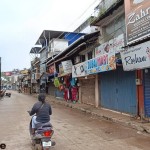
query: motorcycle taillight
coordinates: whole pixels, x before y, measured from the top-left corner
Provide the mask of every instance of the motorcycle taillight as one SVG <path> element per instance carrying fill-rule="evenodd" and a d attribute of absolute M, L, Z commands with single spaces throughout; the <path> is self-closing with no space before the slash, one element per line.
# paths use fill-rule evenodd
<path fill-rule="evenodd" d="M 43 135 L 46 137 L 50 137 L 52 135 L 53 131 L 51 130 L 43 132 Z"/>

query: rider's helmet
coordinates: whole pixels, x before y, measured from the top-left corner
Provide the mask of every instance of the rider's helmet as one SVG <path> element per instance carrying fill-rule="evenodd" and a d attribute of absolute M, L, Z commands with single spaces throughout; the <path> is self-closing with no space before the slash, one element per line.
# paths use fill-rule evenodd
<path fill-rule="evenodd" d="M 45 100 L 46 97 L 44 93 L 40 93 L 38 96 L 38 100 L 42 102 L 42 103 L 46 101 Z"/>

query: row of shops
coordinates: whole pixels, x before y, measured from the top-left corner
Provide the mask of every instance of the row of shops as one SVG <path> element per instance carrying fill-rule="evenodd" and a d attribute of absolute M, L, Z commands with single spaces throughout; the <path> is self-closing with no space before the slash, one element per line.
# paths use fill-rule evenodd
<path fill-rule="evenodd" d="M 144 69 L 139 69 L 143 62 L 145 63 L 145 61 L 139 61 L 138 64 L 134 63 L 128 63 L 124 62 L 124 57 L 127 58 L 126 53 L 127 50 L 124 50 L 119 53 L 121 60 L 117 60 L 118 52 L 114 53 L 115 52 L 101 54 L 96 51 L 97 47 L 95 50 L 96 57 L 91 59 L 84 62 L 73 65 L 71 60 L 67 60 L 63 61 L 63 60 L 58 64 L 59 68 L 57 73 L 55 72 L 57 69 L 54 64 L 47 67 L 48 68 L 47 73 L 47 78 L 45 82 L 46 86 L 46 91 L 47 93 L 56 97 L 61 98 L 67 101 L 79 101 L 82 103 L 89 104 L 98 107 L 106 108 L 112 110 L 137 116 L 138 115 L 145 115 L 145 117 L 150 117 L 150 68 L 144 65 Z M 144 48 L 147 42 L 134 46 L 134 49 L 138 49 L 139 46 L 144 52 Z M 132 57 L 135 55 L 133 50 L 128 49 L 128 56 Z M 147 59 L 148 66 L 150 66 L 150 60 Z M 98 49 L 101 50 L 103 49 L 103 44 Z M 48 70 L 52 70 L 53 67 L 53 72 L 49 73 Z M 141 56 L 136 52 L 137 57 Z M 131 65 L 130 67 L 127 65 Z"/>
<path fill-rule="evenodd" d="M 136 116 L 150 117 L 150 50 L 149 46 L 150 44 L 149 37 L 150 30 L 144 30 L 150 28 L 149 23 L 149 6 L 150 2 L 147 1 L 139 2 L 143 4 L 138 4 L 137 9 L 134 5 L 134 10 L 125 10 L 127 9 L 132 8 L 132 3 L 129 8 L 130 1 L 116 0 L 111 3 L 104 3 L 103 7 L 107 4 L 109 9 L 92 23 L 90 24 L 98 26 L 101 30 L 89 34 L 85 34 L 63 50 L 58 55 L 48 58 L 44 65 L 46 67 L 46 71 L 40 77 L 39 86 L 40 92 L 45 92 L 50 95 L 69 101 L 69 100 L 74 102 L 79 101 L 83 103 L 124 113 Z M 137 18 L 133 15 L 133 18 L 127 17 L 130 12 L 134 12 L 133 14 L 137 14 Z M 146 14 L 141 18 L 138 16 L 139 12 Z M 145 24 L 140 24 L 144 19 L 145 17 Z M 142 29 L 134 32 L 138 28 Z M 143 6 L 143 11 L 140 10 Z M 103 0 L 100 4 L 104 2 Z"/>

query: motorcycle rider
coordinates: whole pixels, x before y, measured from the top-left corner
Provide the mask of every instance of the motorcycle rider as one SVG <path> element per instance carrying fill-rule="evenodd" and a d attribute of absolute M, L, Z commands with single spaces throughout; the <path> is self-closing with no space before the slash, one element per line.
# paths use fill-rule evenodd
<path fill-rule="evenodd" d="M 35 132 L 36 126 L 41 123 L 48 123 L 50 120 L 50 115 L 52 115 L 52 112 L 51 105 L 45 101 L 46 96 L 45 95 L 44 93 L 40 93 L 38 96 L 38 100 L 40 100 L 34 104 L 31 110 L 32 111 L 28 111 L 30 115 L 30 116 L 34 115 L 32 118 L 32 133 L 34 136 Z"/>

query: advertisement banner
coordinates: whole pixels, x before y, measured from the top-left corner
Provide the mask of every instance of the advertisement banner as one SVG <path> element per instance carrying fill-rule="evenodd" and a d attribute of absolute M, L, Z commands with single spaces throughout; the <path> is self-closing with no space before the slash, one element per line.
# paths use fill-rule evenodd
<path fill-rule="evenodd" d="M 100 45 L 100 46 L 95 49 L 95 56 L 99 56 L 104 54 L 107 53 L 114 53 L 112 52 L 119 53 L 121 51 L 124 46 L 124 34 L 122 34 L 117 37 L 113 39 L 112 39 L 105 43 Z"/>
<path fill-rule="evenodd" d="M 126 71 L 139 69 L 146 68 L 150 67 L 150 41 L 143 43 L 127 49 L 121 52 L 121 56 L 123 65 L 123 69 Z"/>
<path fill-rule="evenodd" d="M 62 68 L 63 66 L 64 73 L 72 73 L 72 61 L 70 60 L 66 60 L 68 61 L 63 61 L 62 64 Z"/>
<path fill-rule="evenodd" d="M 102 72 L 111 70 L 115 70 L 116 69 L 115 54 L 116 53 L 108 53 L 103 55 L 102 55 L 98 57 L 91 59 L 87 61 L 86 62 L 86 73 L 88 74 L 92 74 Z"/>
<path fill-rule="evenodd" d="M 81 63 L 80 63 L 76 65 L 72 66 L 72 77 L 75 77 L 73 78 L 78 77 L 85 76 L 86 75 L 85 68 L 85 62 Z"/>
<path fill-rule="evenodd" d="M 127 44 L 130 44 L 137 41 L 142 39 L 150 35 L 150 0 L 125 0 L 125 12 L 126 28 Z"/>
<path fill-rule="evenodd" d="M 11 76 L 12 74 L 12 72 L 4 72 L 4 75 L 7 76 Z"/>
<path fill-rule="evenodd" d="M 63 69 L 62 64 L 59 64 L 59 76 L 62 76 L 64 74 L 64 70 Z"/>
<path fill-rule="evenodd" d="M 68 74 L 71 73 L 72 73 L 72 61 L 71 60 L 68 60 L 66 61 L 61 62 L 60 66 L 59 64 L 59 76 L 63 76 Z"/>

